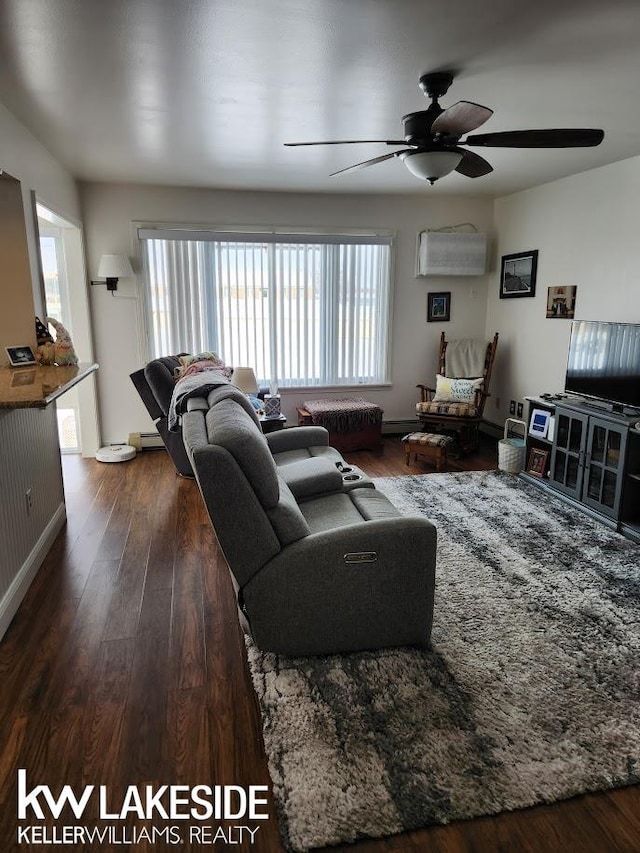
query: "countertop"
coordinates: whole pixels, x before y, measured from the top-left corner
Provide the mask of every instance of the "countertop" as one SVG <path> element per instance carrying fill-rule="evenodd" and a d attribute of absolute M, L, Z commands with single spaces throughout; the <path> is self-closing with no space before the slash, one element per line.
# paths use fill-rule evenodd
<path fill-rule="evenodd" d="M 82 363 L 76 366 L 43 366 L 39 365 L 19 367 L 0 366 L 0 409 L 44 408 L 72 387 L 98 369 L 98 363 Z"/>

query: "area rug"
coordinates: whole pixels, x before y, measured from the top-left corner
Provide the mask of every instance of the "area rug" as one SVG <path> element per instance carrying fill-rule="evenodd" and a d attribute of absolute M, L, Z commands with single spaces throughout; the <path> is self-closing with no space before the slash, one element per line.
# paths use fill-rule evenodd
<path fill-rule="evenodd" d="M 381 478 L 375 483 L 403 512 L 428 515 L 439 528 L 432 651 L 397 649 L 321 658 L 288 659 L 260 651 L 248 641 L 248 659 L 263 718 L 264 738 L 285 847 L 298 851 L 560 800 L 582 793 L 640 782 L 640 547 L 576 510 L 512 476 L 494 471 Z"/>

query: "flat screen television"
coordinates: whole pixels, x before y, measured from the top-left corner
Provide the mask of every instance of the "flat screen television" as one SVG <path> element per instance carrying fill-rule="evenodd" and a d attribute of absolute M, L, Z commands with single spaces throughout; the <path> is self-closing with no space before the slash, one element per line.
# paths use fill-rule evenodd
<path fill-rule="evenodd" d="M 605 402 L 615 411 L 624 411 L 625 407 L 640 409 L 640 324 L 636 324 L 590 321 L 572 321 L 565 385 L 565 392 Z"/>

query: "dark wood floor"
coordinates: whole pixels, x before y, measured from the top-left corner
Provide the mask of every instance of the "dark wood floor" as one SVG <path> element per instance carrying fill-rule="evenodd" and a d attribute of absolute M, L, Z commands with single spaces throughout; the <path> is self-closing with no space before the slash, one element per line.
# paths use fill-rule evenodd
<path fill-rule="evenodd" d="M 16 768 L 27 768 L 29 787 L 45 783 L 58 791 L 64 783 L 79 789 L 86 784 L 106 784 L 115 799 L 129 785 L 160 784 L 269 784 L 258 710 L 246 667 L 230 581 L 194 482 L 176 476 L 164 451 L 145 452 L 129 463 L 113 466 L 66 456 L 64 462 L 68 522 L 39 572 L 0 647 L 0 851 L 16 849 Z M 536 853 L 640 851 L 640 788 L 580 797 L 565 803 L 440 827 L 349 847 L 353 852 L 430 851 L 437 853 L 472 851 L 532 851 Z M 422 463 L 407 468 L 399 439 L 386 439 L 383 454 L 359 452 L 347 457 L 374 477 L 429 471 Z M 281 851 L 274 814 L 249 845 L 215 846 L 217 850 Z M 488 442 L 479 454 L 451 464 L 453 469 L 495 468 L 495 443 Z M 131 850 L 202 849 L 197 845 L 138 845 Z M 128 845 L 76 846 L 72 849 L 127 850 Z M 85 814 L 82 822 L 89 826 L 91 815 Z"/>

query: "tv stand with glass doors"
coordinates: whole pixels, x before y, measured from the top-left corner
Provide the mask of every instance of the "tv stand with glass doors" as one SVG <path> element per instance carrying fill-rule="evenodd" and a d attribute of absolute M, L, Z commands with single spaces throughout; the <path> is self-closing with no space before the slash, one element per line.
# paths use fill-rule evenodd
<path fill-rule="evenodd" d="M 636 428 L 637 416 L 600 409 L 579 398 L 546 395 L 542 397 L 525 397 L 529 405 L 528 425 L 532 424 L 535 411 L 538 424 L 548 418 L 548 427 L 545 431 L 527 435 L 526 466 L 522 478 L 572 504 L 632 539 L 640 543 L 640 429 Z"/>

